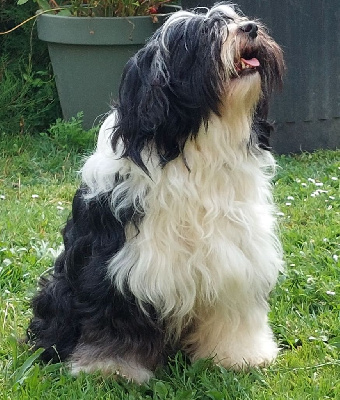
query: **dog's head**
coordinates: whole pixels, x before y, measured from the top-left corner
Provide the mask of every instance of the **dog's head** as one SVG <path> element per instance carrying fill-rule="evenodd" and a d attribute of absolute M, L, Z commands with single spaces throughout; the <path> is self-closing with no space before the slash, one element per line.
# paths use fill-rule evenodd
<path fill-rule="evenodd" d="M 192 12 L 181 11 L 173 14 L 148 42 L 127 64 L 124 71 L 119 95 L 118 112 L 118 125 L 112 137 L 113 148 L 120 139 L 124 145 L 123 156 L 131 158 L 137 165 L 146 170 L 140 153 L 148 146 L 157 152 L 163 166 L 181 153 L 187 140 L 196 136 L 202 124 L 207 126 L 212 113 L 225 118 L 228 113 L 247 113 L 251 119 L 255 115 L 259 118 L 266 118 L 268 98 L 275 86 L 281 84 L 284 65 L 281 49 L 267 33 L 263 25 L 255 21 L 251 21 L 236 11 L 229 5 L 219 5 L 202 14 L 202 9 Z"/>

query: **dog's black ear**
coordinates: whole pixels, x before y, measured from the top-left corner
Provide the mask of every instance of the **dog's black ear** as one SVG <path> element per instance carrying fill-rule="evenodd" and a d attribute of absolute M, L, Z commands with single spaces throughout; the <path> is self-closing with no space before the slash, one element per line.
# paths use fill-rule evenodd
<path fill-rule="evenodd" d="M 269 96 L 264 93 L 263 92 L 263 96 L 260 101 L 257 107 L 254 118 L 252 129 L 252 142 L 255 142 L 261 148 L 265 150 L 271 150 L 270 143 L 270 137 L 273 130 L 273 126 L 267 120 L 269 109 Z"/>
<path fill-rule="evenodd" d="M 169 78 L 161 63 L 157 61 L 157 47 L 151 43 L 129 60 L 123 72 L 121 85 L 119 92 L 119 101 L 117 106 L 118 112 L 118 121 L 117 128 L 113 136 L 112 141 L 113 146 L 116 145 L 119 138 L 123 141 L 124 147 L 124 152 L 123 156 L 131 158 L 137 165 L 147 172 L 141 153 L 145 146 L 153 140 L 159 127 L 163 125 L 169 113 L 169 95 L 168 82 Z"/>
<path fill-rule="evenodd" d="M 187 140 L 196 135 L 203 122 L 207 122 L 211 112 L 218 113 L 221 93 L 221 75 L 224 70 L 220 55 L 222 43 L 222 27 L 225 22 L 220 18 L 208 22 L 201 16 L 194 16 L 190 22 L 177 21 L 156 32 L 147 45 L 136 54 L 127 64 L 123 73 L 119 96 L 118 113 L 118 123 L 112 138 L 113 148 L 121 138 L 124 145 L 123 157 L 128 157 L 147 173 L 147 169 L 143 161 L 142 151 L 150 151 L 147 145 L 153 146 L 152 150 L 157 152 L 161 164 L 164 165 L 178 156 L 182 151 Z"/>
<path fill-rule="evenodd" d="M 273 125 L 266 120 L 258 118 L 255 118 L 252 129 L 252 133 L 255 137 L 254 139 L 255 141 L 261 149 L 267 150 L 271 150 L 270 139 L 270 137 L 274 129 Z"/>

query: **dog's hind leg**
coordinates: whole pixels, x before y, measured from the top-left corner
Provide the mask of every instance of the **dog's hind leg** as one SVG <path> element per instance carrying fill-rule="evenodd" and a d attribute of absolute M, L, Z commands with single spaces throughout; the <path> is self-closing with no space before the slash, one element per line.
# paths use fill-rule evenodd
<path fill-rule="evenodd" d="M 113 291 L 107 295 L 104 302 L 100 304 L 93 301 L 86 304 L 79 304 L 82 316 L 82 333 L 76 347 L 68 360 L 73 374 L 77 374 L 82 371 L 87 373 L 98 372 L 104 375 L 121 375 L 127 379 L 140 383 L 148 380 L 157 366 L 164 364 L 167 354 L 167 348 L 163 324 L 159 319 L 154 309 L 145 303 L 143 311 L 132 295 L 122 295 L 118 292 Z"/>
<path fill-rule="evenodd" d="M 138 316 L 134 318 L 130 315 L 114 320 L 110 326 L 103 327 L 99 330 L 93 329 L 86 327 L 80 340 L 69 360 L 72 373 L 76 375 L 81 371 L 89 373 L 98 371 L 104 375 L 117 375 L 124 376 L 126 379 L 141 383 L 149 380 L 157 366 L 165 363 L 167 353 L 165 347 L 164 335 L 163 331 L 155 324 L 148 323 L 145 316 L 141 315 L 138 321 Z"/>
<path fill-rule="evenodd" d="M 54 275 L 47 278 L 42 278 L 40 282 L 40 290 L 32 300 L 32 305 L 34 314 L 27 331 L 27 340 L 34 345 L 35 349 L 42 348 L 46 349 L 40 357 L 46 362 L 51 361 L 57 362 L 66 360 L 73 351 L 78 341 L 80 334 L 80 328 L 79 317 L 74 306 L 74 294 L 71 285 L 64 275 L 60 271 L 64 262 L 64 252 L 57 258 Z"/>

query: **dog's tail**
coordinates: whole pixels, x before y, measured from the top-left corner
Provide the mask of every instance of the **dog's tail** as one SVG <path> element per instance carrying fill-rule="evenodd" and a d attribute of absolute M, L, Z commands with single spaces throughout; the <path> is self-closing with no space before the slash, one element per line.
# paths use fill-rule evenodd
<path fill-rule="evenodd" d="M 40 290 L 36 296 L 32 299 L 32 306 L 34 315 L 27 330 L 27 342 L 33 345 L 35 349 L 42 348 L 45 350 L 41 355 L 41 359 L 46 362 L 50 361 L 57 362 L 63 361 L 67 359 L 73 351 L 79 338 L 80 332 L 80 327 L 79 318 L 75 310 L 73 291 L 71 286 L 64 274 L 58 273 L 58 266 L 63 265 L 65 255 L 63 253 L 57 258 L 54 275 L 48 278 L 45 277 L 40 280 Z"/>

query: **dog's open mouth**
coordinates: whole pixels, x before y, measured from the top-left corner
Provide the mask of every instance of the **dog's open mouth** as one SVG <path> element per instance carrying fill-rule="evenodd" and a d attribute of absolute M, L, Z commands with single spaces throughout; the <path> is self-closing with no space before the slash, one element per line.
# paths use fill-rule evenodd
<path fill-rule="evenodd" d="M 235 69 L 238 75 L 239 76 L 243 76 L 243 75 L 256 72 L 260 66 L 260 62 L 259 61 L 256 57 L 241 57 L 239 61 L 235 63 Z"/>

